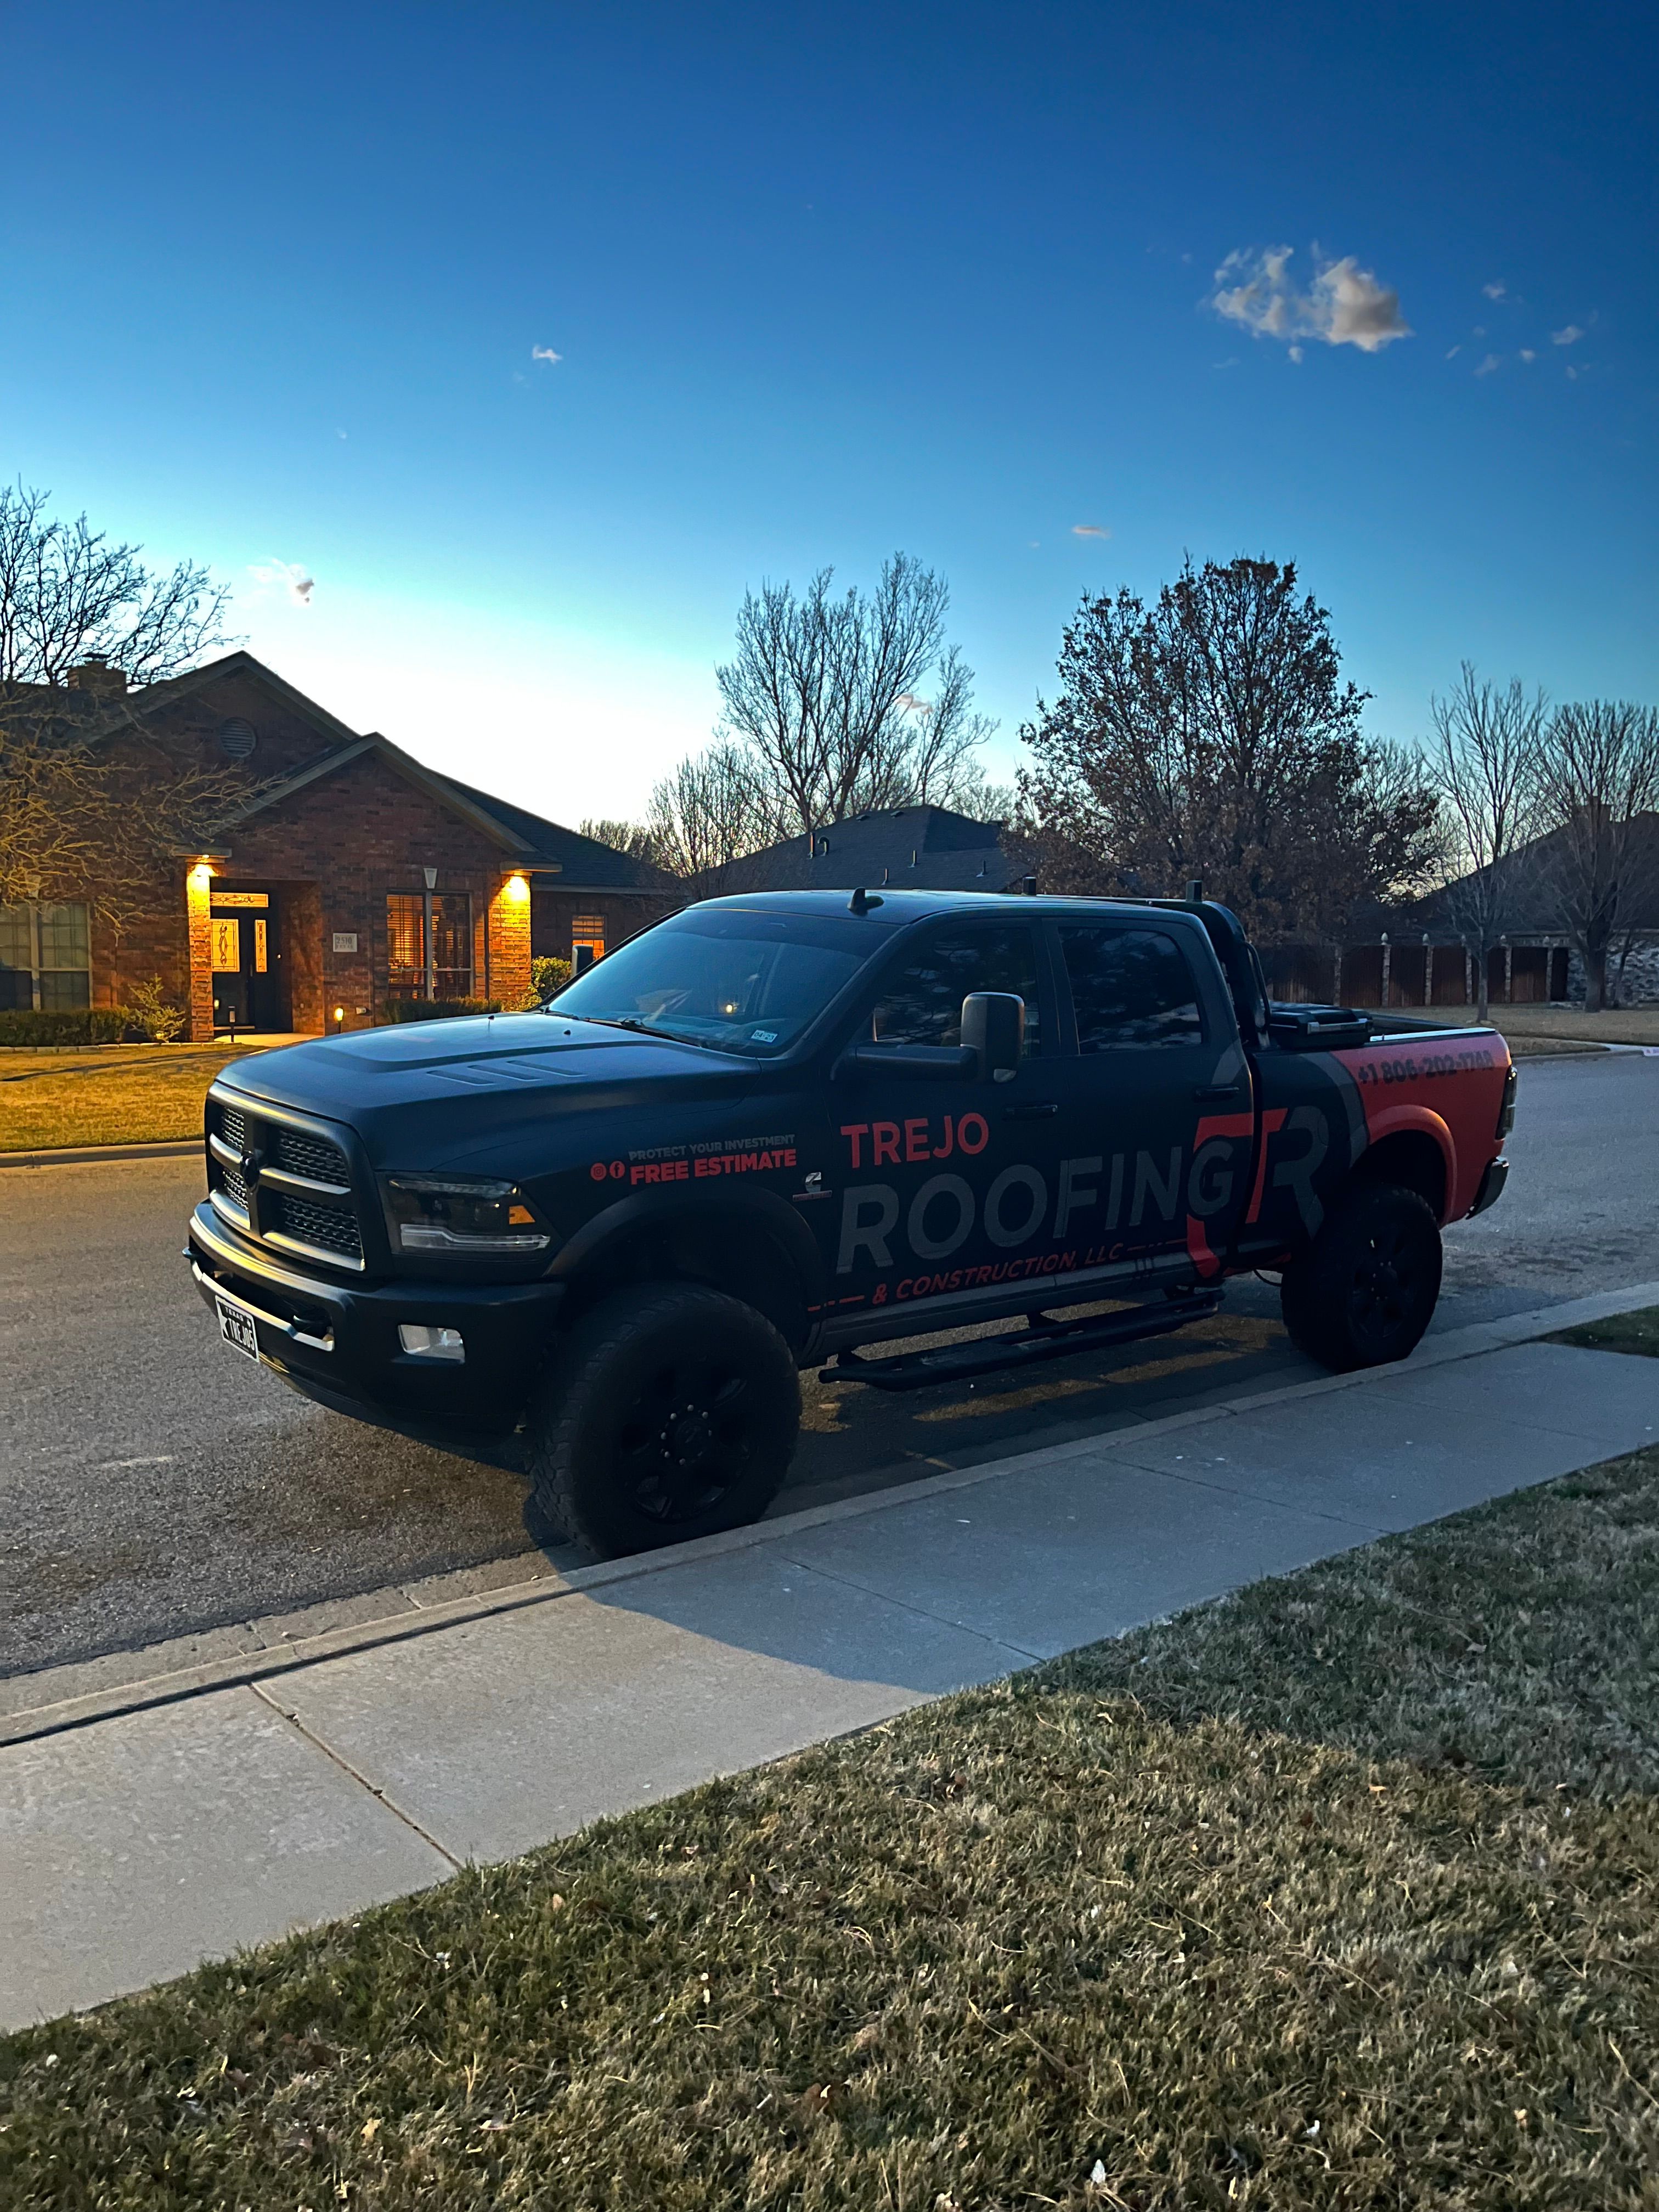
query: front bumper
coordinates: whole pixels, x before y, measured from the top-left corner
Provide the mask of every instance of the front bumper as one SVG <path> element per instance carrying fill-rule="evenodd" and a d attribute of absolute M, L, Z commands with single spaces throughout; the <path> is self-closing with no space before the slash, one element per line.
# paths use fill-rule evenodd
<path fill-rule="evenodd" d="M 261 1358 L 302 1390 L 336 1408 L 408 1420 L 449 1420 L 497 1428 L 514 1424 L 534 1383 L 564 1290 L 562 1284 L 541 1282 L 502 1286 L 414 1280 L 368 1288 L 331 1282 L 255 1249 L 231 1234 L 204 1200 L 190 1218 L 187 1255 L 199 1292 L 210 1310 L 221 1293 L 252 1317 Z M 457 1329 L 465 1340 L 465 1363 L 434 1360 L 404 1352 L 398 1334 L 403 1322 Z"/>
<path fill-rule="evenodd" d="M 1473 1205 L 1470 1209 L 1470 1218 L 1483 1212 L 1495 1204 L 1504 1189 L 1510 1170 L 1510 1164 L 1506 1158 L 1500 1157 L 1491 1161 L 1485 1170 Z"/>

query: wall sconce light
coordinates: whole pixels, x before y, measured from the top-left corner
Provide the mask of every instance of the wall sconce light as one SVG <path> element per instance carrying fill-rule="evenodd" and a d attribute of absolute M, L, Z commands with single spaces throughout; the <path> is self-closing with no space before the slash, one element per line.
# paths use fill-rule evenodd
<path fill-rule="evenodd" d="M 210 864 L 205 861 L 198 861 L 189 871 L 189 880 L 191 886 L 199 890 L 204 889 L 214 877 L 216 871 Z"/>
<path fill-rule="evenodd" d="M 526 878 L 522 873 L 515 872 L 506 879 L 504 886 L 504 895 L 508 901 L 514 903 L 523 903 L 530 898 L 530 886 Z"/>
<path fill-rule="evenodd" d="M 435 890 L 438 872 L 435 866 L 428 866 L 423 867 L 423 873 L 426 890 L 429 892 Z"/>

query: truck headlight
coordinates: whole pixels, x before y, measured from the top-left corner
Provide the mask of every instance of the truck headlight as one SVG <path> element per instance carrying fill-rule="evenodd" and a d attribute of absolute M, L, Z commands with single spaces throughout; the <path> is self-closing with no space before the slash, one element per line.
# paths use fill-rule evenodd
<path fill-rule="evenodd" d="M 402 1249 L 483 1254 L 528 1253 L 545 1249 L 552 1239 L 516 1186 L 501 1180 L 393 1175 L 386 1179 L 390 1211 Z"/>

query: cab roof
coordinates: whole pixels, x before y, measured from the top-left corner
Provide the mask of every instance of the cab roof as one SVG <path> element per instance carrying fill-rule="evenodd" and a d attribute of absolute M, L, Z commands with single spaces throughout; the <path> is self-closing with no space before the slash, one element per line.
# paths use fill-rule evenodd
<path fill-rule="evenodd" d="M 936 916 L 999 915 L 1012 919 L 1042 914 L 1097 915 L 1104 908 L 1145 914 L 1150 902 L 1135 899 L 975 892 L 963 890 L 917 890 L 870 887 L 864 893 L 867 906 L 861 918 L 878 927 L 892 927 Z M 835 890 L 738 893 L 698 902 L 697 911 L 762 912 L 775 915 L 795 913 L 817 919 L 857 912 L 852 902 L 856 894 L 844 889 Z M 1196 909 L 1177 906 L 1159 908 L 1160 912 L 1190 913 L 1197 920 Z"/>

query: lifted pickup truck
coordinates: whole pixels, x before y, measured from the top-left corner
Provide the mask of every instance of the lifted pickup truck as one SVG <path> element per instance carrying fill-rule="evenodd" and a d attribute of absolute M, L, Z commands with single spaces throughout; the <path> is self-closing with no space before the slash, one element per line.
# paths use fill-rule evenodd
<path fill-rule="evenodd" d="M 189 1261 L 222 1338 L 331 1407 L 375 1421 L 521 1427 L 540 1504 L 553 1524 L 604 1554 L 644 1548 L 738 1525 L 761 1516 L 781 1484 L 799 1429 L 799 1369 L 896 1389 L 1166 1331 L 1214 1310 L 1227 1274 L 1282 1269 L 1282 1312 L 1296 1344 L 1334 1370 L 1403 1358 L 1427 1327 L 1440 1288 L 1440 1225 L 1488 1207 L 1503 1190 L 1516 1079 L 1497 1033 L 1372 1021 L 1346 1010 L 1269 1005 L 1257 958 L 1232 914 L 1217 903 L 854 891 L 724 898 L 692 907 L 625 943 L 538 1012 L 398 1026 L 288 1047 L 226 1071 L 206 1103 L 207 1197 L 189 1224 Z M 1024 1315 L 1026 1328 L 881 1357 L 858 1348 Z"/>

